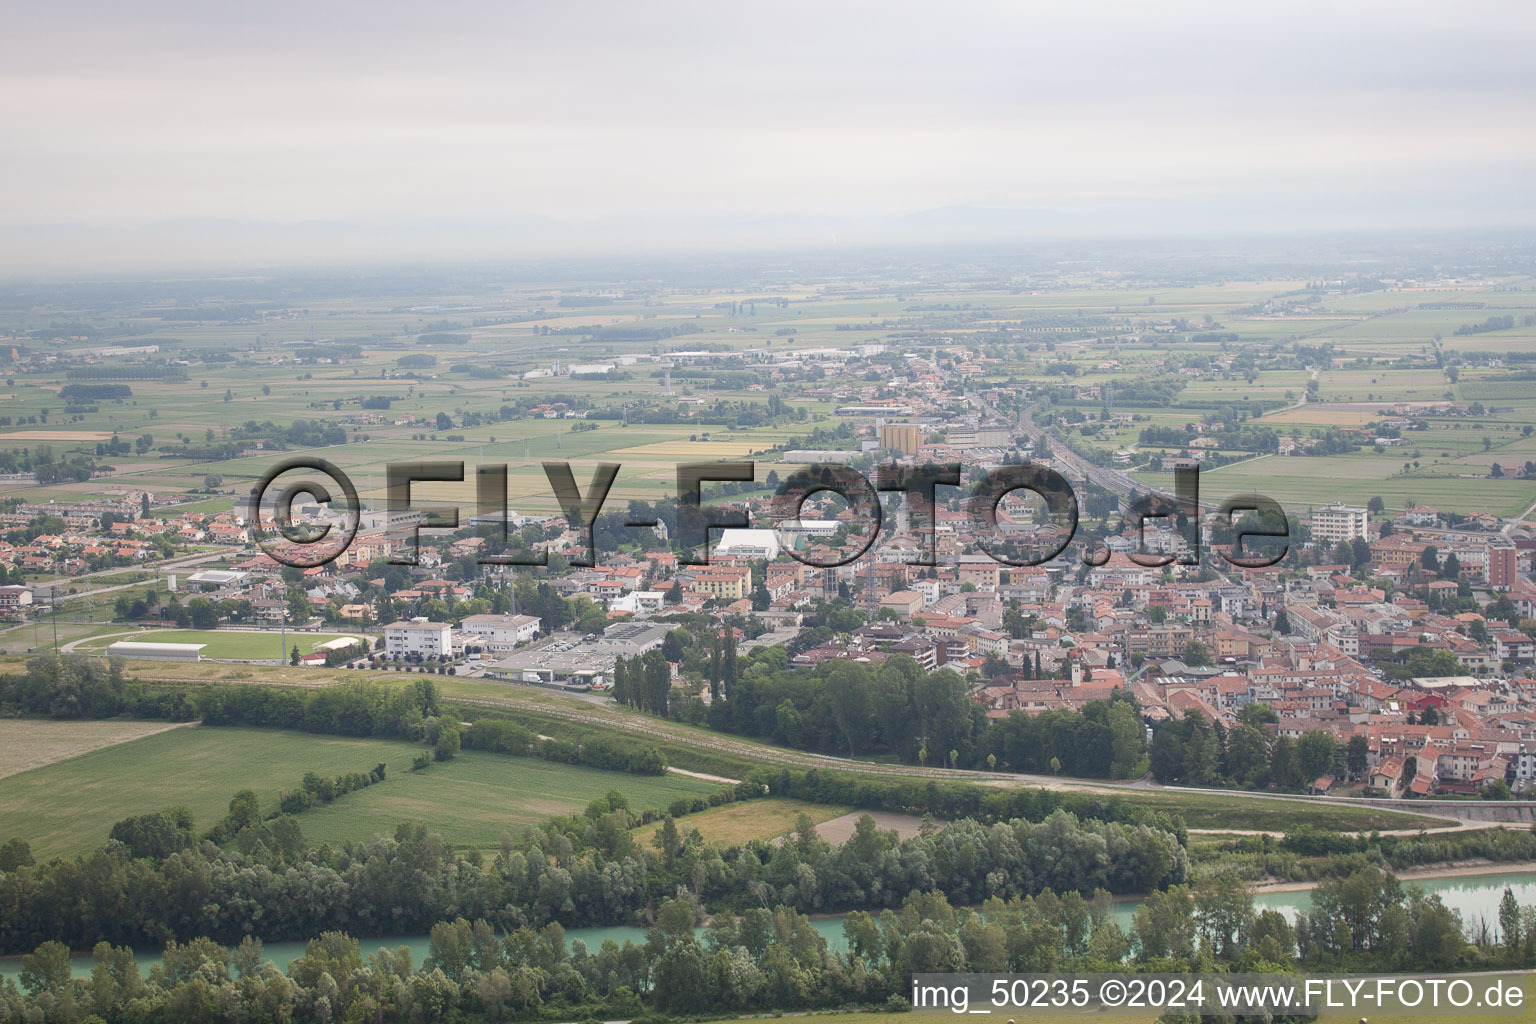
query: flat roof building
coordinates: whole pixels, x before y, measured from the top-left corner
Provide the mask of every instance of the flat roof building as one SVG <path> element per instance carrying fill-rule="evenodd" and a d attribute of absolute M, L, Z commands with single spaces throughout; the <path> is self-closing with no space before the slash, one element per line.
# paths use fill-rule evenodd
<path fill-rule="evenodd" d="M 755 559 L 760 558 L 771 561 L 779 555 L 781 546 L 778 535 L 772 529 L 749 529 L 727 528 L 723 530 L 711 553 L 715 557 L 738 557 Z"/>
<path fill-rule="evenodd" d="M 785 451 L 782 456 L 782 461 L 786 463 L 799 464 L 845 463 L 849 460 L 862 454 L 860 451 L 846 450 L 799 449 Z"/>
<path fill-rule="evenodd" d="M 492 614 L 481 614 L 464 617 L 460 627 L 462 631 L 479 637 L 486 648 L 492 651 L 512 649 L 520 643 L 532 640 L 537 634 L 541 626 L 541 617 L 527 615 Z"/>
<path fill-rule="evenodd" d="M 435 622 L 422 618 L 394 622 L 385 627 L 386 653 L 390 655 L 417 655 L 427 657 L 436 657 L 448 655 L 452 653 L 451 627 L 448 623 Z"/>
<path fill-rule="evenodd" d="M 1311 514 L 1311 533 L 1314 540 L 1332 543 L 1366 538 L 1368 526 L 1368 513 L 1365 508 L 1335 504 L 1314 510 Z"/>
<path fill-rule="evenodd" d="M 496 661 L 491 668 L 492 674 L 522 682 L 581 686 L 600 685 L 610 680 L 615 662 L 619 657 L 632 658 L 658 647 L 673 626 L 640 622 L 621 622 L 608 626 L 601 636 L 586 637 L 571 633 L 559 633 L 540 643 L 519 649 Z"/>
<path fill-rule="evenodd" d="M 118 641 L 110 645 L 107 650 L 109 656 L 129 658 L 178 661 L 202 661 L 201 651 L 208 645 L 201 643 L 193 644 L 154 642 Z"/>

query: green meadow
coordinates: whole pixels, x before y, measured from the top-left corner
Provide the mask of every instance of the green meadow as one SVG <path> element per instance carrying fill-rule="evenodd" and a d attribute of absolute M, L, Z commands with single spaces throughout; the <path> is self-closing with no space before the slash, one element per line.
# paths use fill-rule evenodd
<path fill-rule="evenodd" d="M 635 809 L 662 808 L 680 796 L 712 792 L 719 785 L 681 776 L 646 777 L 469 750 L 418 773 L 408 769 L 424 747 L 404 741 L 348 738 L 279 731 L 195 726 L 158 733 L 0 779 L 0 837 L 25 837 L 39 859 L 84 853 L 105 843 L 112 825 L 123 818 L 180 805 L 190 809 L 199 830 L 213 826 L 227 811 L 230 798 L 242 788 L 255 790 L 265 811 L 275 810 L 279 791 L 297 789 L 306 771 L 326 776 L 368 771 L 381 761 L 389 766 L 385 781 L 299 815 L 300 823 L 312 842 L 359 840 L 390 833 L 403 821 L 420 821 L 455 845 L 493 845 L 506 829 L 577 811 L 612 789 L 624 794 Z"/>

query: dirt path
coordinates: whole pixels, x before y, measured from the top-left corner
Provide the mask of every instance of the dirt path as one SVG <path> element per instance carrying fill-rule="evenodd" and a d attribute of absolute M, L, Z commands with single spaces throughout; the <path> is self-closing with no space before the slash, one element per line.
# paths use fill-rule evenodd
<path fill-rule="evenodd" d="M 823 839 L 834 845 L 841 845 L 853 837 L 858 820 L 866 814 L 873 818 L 881 831 L 895 830 L 902 839 L 908 839 L 919 834 L 923 819 L 917 816 L 883 811 L 854 811 L 816 825 L 816 832 Z"/>
<path fill-rule="evenodd" d="M 665 770 L 669 773 L 704 781 L 716 782 L 728 785 L 737 785 L 741 780 L 705 773 L 697 772 L 670 766 Z"/>

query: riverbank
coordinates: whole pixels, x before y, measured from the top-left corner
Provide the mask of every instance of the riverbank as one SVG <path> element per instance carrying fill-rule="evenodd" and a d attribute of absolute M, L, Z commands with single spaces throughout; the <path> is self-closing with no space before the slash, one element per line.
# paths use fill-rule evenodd
<path fill-rule="evenodd" d="M 1493 864 L 1483 861 L 1468 861 L 1458 865 L 1437 865 L 1402 874 L 1405 881 L 1422 883 L 1427 891 L 1439 893 L 1447 905 L 1462 915 L 1464 923 L 1496 922 L 1503 889 L 1509 885 L 1523 906 L 1536 906 L 1536 861 Z M 1255 889 L 1256 909 L 1277 910 L 1293 921 L 1297 913 L 1310 911 L 1310 896 L 1305 895 L 1316 883 L 1276 883 Z M 573 927 L 566 931 L 567 942 L 583 941 L 591 951 L 610 939 L 619 944 L 646 942 L 647 928 L 634 925 Z M 430 953 L 429 934 L 394 936 L 379 936 L 359 940 L 365 956 L 380 948 L 395 949 L 403 945 L 410 949 L 415 962 L 422 962 Z M 838 951 L 847 949 L 842 925 L 846 914 L 821 912 L 810 915 L 812 927 L 827 941 L 829 948 Z M 301 940 L 266 942 L 265 957 L 282 967 L 305 954 L 306 943 Z M 1128 935 L 1142 897 L 1127 895 L 1114 899 L 1113 918 Z M 72 957 L 72 974 L 78 978 L 89 978 L 95 962 L 90 952 L 78 950 Z M 143 974 L 162 959 L 161 949 L 135 949 L 134 956 Z M 16 977 L 20 967 L 21 955 L 0 957 L 0 977 Z"/>
<path fill-rule="evenodd" d="M 1400 880 L 1407 882 L 1426 879 L 1526 872 L 1536 873 L 1536 861 L 1495 862 L 1479 858 L 1406 869 L 1394 872 Z M 1320 885 L 1319 881 L 1275 881 L 1255 884 L 1252 890 L 1258 893 L 1272 893 L 1308 891 Z"/>

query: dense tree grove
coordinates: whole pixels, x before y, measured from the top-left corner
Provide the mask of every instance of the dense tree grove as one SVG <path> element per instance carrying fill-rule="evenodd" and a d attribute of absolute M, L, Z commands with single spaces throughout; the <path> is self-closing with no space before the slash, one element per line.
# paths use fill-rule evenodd
<path fill-rule="evenodd" d="M 421 1024 L 458 1019 L 634 1019 L 652 1011 L 686 1013 L 872 1005 L 902 1009 L 909 976 L 923 971 L 1093 969 L 1115 963 L 1132 951 L 1132 942 L 1111 919 L 1107 892 L 988 900 L 978 911 L 955 909 L 940 892 L 913 892 L 895 909 L 850 915 L 844 923 L 845 950 L 835 952 L 806 916 L 787 906 L 756 907 L 697 931 L 698 904 L 685 890 L 660 903 L 645 941 L 590 948 L 555 924 L 500 933 L 485 920 L 459 917 L 433 925 L 427 959 L 417 968 L 407 950 L 381 951 L 365 959 L 356 940 L 336 930 L 312 940 L 284 974 L 250 938 L 232 950 L 206 940 L 170 945 L 147 979 L 141 976 L 129 950 L 100 943 L 90 979 L 70 981 L 67 949 L 50 942 L 23 960 L 24 997 L 10 982 L 0 988 L 0 1020 L 27 1020 L 29 1011 L 50 1019 L 71 1019 L 87 1011 L 112 1020 L 301 1021 L 366 1020 Z"/>
<path fill-rule="evenodd" d="M 344 444 L 348 438 L 344 427 L 326 420 L 297 419 L 285 427 L 270 421 L 258 422 L 251 420 L 230 429 L 230 436 L 237 439 L 260 438 L 268 444 L 280 447 L 317 447 Z"/>
<path fill-rule="evenodd" d="M 279 728 L 346 736 L 386 736 L 419 739 L 425 735 L 427 720 L 442 713 L 435 685 L 429 680 L 420 680 L 396 689 L 363 682 L 309 690 L 290 687 L 233 685 L 199 688 L 195 704 L 205 725 L 236 725 Z"/>
<path fill-rule="evenodd" d="M 0 952 L 23 952 L 51 938 L 84 949 L 100 941 L 141 946 L 204 937 L 230 944 L 255 933 L 268 940 L 302 939 L 336 927 L 362 937 L 423 931 L 439 920 L 459 915 L 485 919 L 497 928 L 616 924 L 641 920 L 681 886 L 718 914 L 779 902 L 805 912 L 895 906 L 908 891 L 938 888 L 965 902 L 1072 888 L 1135 893 L 1184 881 L 1188 858 L 1176 835 L 1148 826 L 1086 821 L 1061 811 L 1038 823 L 1019 819 L 988 825 L 967 818 L 901 842 L 863 818 L 852 840 L 838 848 L 816 837 L 807 819 L 792 843 L 755 842 L 723 849 L 703 843 L 694 832 L 656 850 L 639 847 L 630 828 L 640 819 L 613 793 L 583 814 L 530 830 L 519 843 L 507 836 L 498 855 L 456 854 L 422 827 L 401 826 L 393 839 L 308 850 L 297 830 L 285 830 L 285 840 L 247 842 L 234 851 L 191 839 L 191 822 L 169 819 L 170 838 L 118 841 L 79 860 L 20 866 L 0 874 Z"/>
<path fill-rule="evenodd" d="M 0 713 L 41 715 L 59 719 L 96 719 L 128 714 L 135 717 L 187 721 L 199 717 L 196 703 L 181 691 L 152 690 L 139 683 L 129 681 L 122 673 L 120 660 L 105 662 L 82 655 L 61 656 L 50 653 L 30 659 L 23 675 L 0 675 Z"/>
<path fill-rule="evenodd" d="M 589 947 L 555 923 L 498 928 L 488 919 L 460 914 L 432 924 L 427 958 L 418 968 L 406 948 L 363 955 L 358 941 L 340 930 L 322 931 L 284 973 L 250 936 L 231 949 L 205 938 L 167 944 L 161 961 L 143 978 L 129 948 L 98 942 L 89 978 L 71 980 L 68 946 L 48 940 L 22 959 L 21 986 L 0 982 L 0 1021 L 78 1020 L 87 1013 L 112 1021 L 317 1022 L 360 1020 L 414 1024 L 469 1018 L 488 1021 L 641 1018 L 652 1012 L 682 1014 L 872 1006 L 905 1010 L 911 976 L 921 973 L 1090 973 L 1137 968 L 1184 972 L 1393 971 L 1511 968 L 1536 963 L 1536 917 L 1507 891 L 1500 907 L 1500 935 L 1467 936 L 1457 913 L 1377 868 L 1366 868 L 1318 887 L 1312 913 L 1300 915 L 1294 926 L 1275 910 L 1255 911 L 1251 892 L 1226 874 L 1194 887 L 1179 884 L 1150 893 L 1125 930 L 1113 919 L 1111 896 L 1104 889 L 989 896 L 973 910 L 955 906 L 941 890 L 916 888 L 878 912 L 854 911 L 843 919 L 841 949 L 834 949 L 795 906 L 766 901 L 698 928 L 705 907 L 686 885 L 656 900 L 644 941 Z M 783 848 L 800 850 L 818 843 L 805 828 Z M 881 841 L 867 827 L 846 845 Z M 990 831 L 1006 844 L 1007 825 Z"/>
<path fill-rule="evenodd" d="M 671 668 L 661 650 L 653 650 L 629 660 L 620 656 L 616 661 L 613 674 L 613 697 L 619 704 L 632 705 L 642 710 L 664 716 L 668 713 L 669 692 L 671 688 Z"/>
<path fill-rule="evenodd" d="M 1449 864 L 1474 860 L 1511 864 L 1536 860 L 1536 833 L 1525 830 L 1486 829 L 1430 831 L 1410 836 L 1386 834 L 1354 835 L 1302 825 L 1291 829 L 1282 838 L 1266 835 L 1240 837 L 1201 846 L 1197 863 L 1219 863 L 1223 870 L 1235 871 L 1250 879 L 1274 878 L 1298 881 L 1337 877 L 1373 864 L 1399 870 L 1434 864 Z"/>
<path fill-rule="evenodd" d="M 847 659 L 834 659 L 811 671 L 790 669 L 783 648 L 763 647 L 738 660 L 733 641 L 726 639 L 707 661 L 706 680 L 719 696 L 709 706 L 707 723 L 715 729 L 768 739 L 798 749 L 854 756 L 887 751 L 907 762 L 950 767 L 1001 767 L 1023 772 L 1057 771 L 1084 777 L 1127 778 L 1142 771 L 1145 742 L 1137 705 L 1128 693 L 1118 690 L 1112 700 L 1089 702 L 1081 713 L 1057 712 L 1034 717 L 1019 711 L 996 721 L 989 720 L 963 677 L 948 668 L 926 673 L 913 658 L 897 654 L 875 667 Z"/>
<path fill-rule="evenodd" d="M 1366 753 L 1362 742 L 1341 748 L 1330 732 L 1311 731 L 1295 739 L 1271 733 L 1264 725 L 1276 721 L 1273 711 L 1260 702 L 1241 709 L 1238 723 L 1230 729 L 1211 723 L 1192 709 L 1181 717 L 1164 722 L 1155 733 L 1148 750 L 1150 769 L 1160 782 L 1205 786 L 1229 786 L 1251 789 L 1273 788 L 1286 791 L 1301 791 L 1321 777 L 1362 777 L 1366 768 Z"/>

